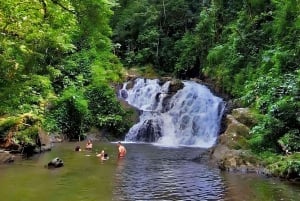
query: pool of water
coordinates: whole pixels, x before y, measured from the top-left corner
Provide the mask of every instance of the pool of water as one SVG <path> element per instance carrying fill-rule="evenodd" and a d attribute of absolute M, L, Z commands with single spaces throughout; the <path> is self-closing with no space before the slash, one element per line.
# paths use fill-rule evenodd
<path fill-rule="evenodd" d="M 284 200 L 295 201 L 300 200 L 300 188 L 299 184 L 284 182 L 277 179 L 265 178 L 257 175 L 241 174 L 233 174 L 220 171 L 205 164 L 193 161 L 204 149 L 185 147 L 172 148 L 155 146 L 150 144 L 125 144 L 128 153 L 125 159 L 117 159 L 117 148 L 115 143 L 94 143 L 93 151 L 73 152 L 76 143 L 64 143 L 56 144 L 52 151 L 37 155 L 27 160 L 17 160 L 12 164 L 0 166 L 0 200 L 9 201 L 122 201 L 181 201 L 193 200 L 208 201 L 278 201 Z M 43 166 L 56 156 L 64 160 L 65 166 L 57 169 L 48 169 Z M 109 155 L 109 160 L 102 162 L 94 155 L 104 149 Z"/>
<path fill-rule="evenodd" d="M 185 147 L 177 148 L 159 147 L 147 144 L 126 144 L 129 153 L 125 161 L 120 161 L 121 165 L 117 167 L 116 176 L 116 181 L 114 189 L 114 201 L 120 201 L 143 200 L 200 200 L 221 200 L 224 195 L 224 185 L 218 169 L 212 169 L 205 165 L 193 162 L 192 159 L 199 155 L 199 148 L 191 148 Z"/>
<path fill-rule="evenodd" d="M 37 155 L 27 160 L 17 160 L 12 164 L 0 166 L 0 200 L 7 201 L 89 201 L 112 200 L 112 193 L 114 173 L 116 165 L 116 161 L 114 157 L 116 147 L 112 144 L 94 144 L 94 151 L 89 151 L 75 152 L 74 150 L 76 143 L 65 143 L 61 144 L 56 144 L 52 151 Z M 43 166 L 56 157 L 61 158 L 64 162 L 64 167 L 53 169 L 48 169 Z M 105 149 L 111 156 L 111 160 L 101 163 L 96 156 L 96 151 L 100 151 L 100 149 Z M 82 147 L 85 145 L 82 143 Z"/>

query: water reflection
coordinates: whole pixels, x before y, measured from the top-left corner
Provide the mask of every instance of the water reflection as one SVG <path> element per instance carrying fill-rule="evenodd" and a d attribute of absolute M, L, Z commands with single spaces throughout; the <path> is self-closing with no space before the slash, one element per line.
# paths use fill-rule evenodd
<path fill-rule="evenodd" d="M 115 147 L 111 144 L 102 143 L 100 144 L 94 143 L 94 147 L 95 151 L 74 152 L 75 143 L 64 143 L 60 144 L 57 144 L 52 151 L 40 155 L 36 155 L 28 160 L 15 161 L 12 165 L 0 165 L 0 200 L 11 201 L 112 201 L 112 182 L 115 171 L 116 163 L 113 157 L 116 153 Z M 64 167 L 55 169 L 50 169 L 44 168 L 44 165 L 55 157 L 59 157 L 64 160 Z M 101 150 L 105 148 L 109 154 L 110 152 L 113 158 L 102 164 L 96 156 L 95 150 Z"/>
<path fill-rule="evenodd" d="M 17 161 L 10 165 L 0 165 L 0 199 L 7 201 L 87 201 L 142 201 L 146 200 L 157 201 L 184 201 L 190 200 L 209 201 L 294 201 L 300 200 L 300 185 L 284 182 L 277 179 L 265 178 L 254 175 L 223 173 L 204 164 L 196 163 L 192 161 L 202 150 L 198 148 L 189 148 L 185 147 L 175 148 L 159 147 L 147 144 L 125 144 L 128 152 L 126 157 L 120 160 L 117 159 L 117 150 L 114 144 L 95 144 L 94 152 L 74 152 L 75 144 L 67 143 L 55 147 L 52 151 L 37 156 L 28 160 Z M 57 156 L 63 159 L 66 165 L 62 168 L 50 170 L 43 167 L 47 162 Z M 109 154 L 110 159 L 101 163 L 95 152 L 103 149 Z"/>
<path fill-rule="evenodd" d="M 267 178 L 256 175 L 242 174 L 221 172 L 217 169 L 212 168 L 207 165 L 193 162 L 192 159 L 199 155 L 202 150 L 198 148 L 191 148 L 185 147 L 175 148 L 159 147 L 148 144 L 125 144 L 128 151 L 127 157 L 118 162 L 115 179 L 113 197 L 113 201 L 186 201 L 188 200 L 207 201 L 295 201 L 300 200 L 300 186 L 297 184 L 292 185 L 291 183 L 281 181 L 277 179 Z"/>
<path fill-rule="evenodd" d="M 257 175 L 224 173 L 222 175 L 226 186 L 225 201 L 286 201 L 296 201 L 300 200 L 300 185 L 295 183 L 295 184 L 285 181 L 281 181 L 275 178 L 269 178 L 261 177 Z"/>
<path fill-rule="evenodd" d="M 192 161 L 199 153 L 201 151 L 197 148 L 174 148 L 158 147 L 147 144 L 129 144 L 126 145 L 129 155 L 121 161 L 117 168 L 114 192 L 114 201 L 121 201 L 144 200 L 177 200 L 222 200 L 224 189 L 222 179 L 219 175 L 219 171 L 215 169 L 211 169 L 204 165 L 199 164 Z"/>

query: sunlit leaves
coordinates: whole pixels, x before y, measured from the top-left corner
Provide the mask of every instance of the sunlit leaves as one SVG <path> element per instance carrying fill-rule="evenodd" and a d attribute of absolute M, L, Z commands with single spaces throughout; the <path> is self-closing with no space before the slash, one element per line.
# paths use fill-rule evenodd
<path fill-rule="evenodd" d="M 89 97 L 85 96 L 86 88 L 95 85 L 99 86 L 101 83 L 118 82 L 122 79 L 122 67 L 118 59 L 112 52 L 112 44 L 110 40 L 111 32 L 109 21 L 112 14 L 111 7 L 115 5 L 115 1 L 97 0 L 74 1 L 66 0 L 34 0 L 30 1 L 6 0 L 1 0 L 0 7 L 0 96 L 0 115 L 6 115 L 31 112 L 41 117 L 43 125 L 47 131 L 65 133 L 70 139 L 80 135 L 90 126 L 96 126 L 89 122 L 91 111 L 95 108 L 89 108 Z M 104 104 L 102 108 L 111 107 L 118 102 L 110 101 L 112 106 Z M 112 112 L 119 113 L 116 109 Z"/>
<path fill-rule="evenodd" d="M 42 1 L 18 1 L 11 0 L 7 1 L 1 1 L 0 9 L 1 17 L 0 24 L 2 37 L 0 41 L 2 49 L 0 52 L 1 64 L 2 62 L 1 69 L 2 75 L 9 80 L 15 79 L 20 74 L 34 73 L 44 71 L 45 66 L 43 65 L 57 63 L 62 54 L 67 52 L 74 51 L 75 47 L 72 43 L 72 38 L 78 29 L 76 26 L 77 22 L 75 16 L 68 12 L 62 12 L 58 5 L 55 4 L 51 1 L 45 1 L 47 7 L 43 7 Z"/>

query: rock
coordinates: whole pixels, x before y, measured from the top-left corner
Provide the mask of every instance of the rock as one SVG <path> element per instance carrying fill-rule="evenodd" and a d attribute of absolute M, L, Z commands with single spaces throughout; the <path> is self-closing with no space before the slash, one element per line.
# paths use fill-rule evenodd
<path fill-rule="evenodd" d="M 233 110 L 232 114 L 228 114 L 226 117 L 226 128 L 224 134 L 220 135 L 216 145 L 210 149 L 210 158 L 211 162 L 215 163 L 221 170 L 228 171 L 237 171 L 245 173 L 248 172 L 259 172 L 258 168 L 260 167 L 259 160 L 254 157 L 248 149 L 247 139 L 251 136 L 249 133 L 250 129 L 248 125 L 254 125 L 255 121 L 251 115 L 249 109 L 245 108 L 239 108 Z"/>
<path fill-rule="evenodd" d="M 255 117 L 248 108 L 237 108 L 232 110 L 232 116 L 239 122 L 247 126 L 248 127 L 253 127 L 257 122 L 256 118 Z"/>
<path fill-rule="evenodd" d="M 64 164 L 63 160 L 57 157 L 55 158 L 48 163 L 47 166 L 49 168 L 58 168 L 64 166 Z"/>
<path fill-rule="evenodd" d="M 155 142 L 162 136 L 161 129 L 159 119 L 151 119 L 143 121 L 143 124 L 137 132 L 137 134 L 135 140 L 143 142 Z"/>
<path fill-rule="evenodd" d="M 252 155 L 247 152 L 249 151 L 241 150 L 235 150 L 229 149 L 225 146 L 222 147 L 224 148 L 221 148 L 215 149 L 211 156 L 213 160 L 215 160 L 219 168 L 224 171 L 231 171 L 229 172 L 236 171 L 246 173 L 250 172 L 252 173 L 257 172 L 257 168 L 259 165 L 256 159 L 251 156 Z"/>
<path fill-rule="evenodd" d="M 132 89 L 134 85 L 134 79 L 130 79 L 132 80 L 129 80 L 126 86 L 126 90 Z"/>
<path fill-rule="evenodd" d="M 50 143 L 59 143 L 63 142 L 63 138 L 58 134 L 50 134 L 49 139 L 50 137 Z"/>
<path fill-rule="evenodd" d="M 170 82 L 169 89 L 169 93 L 176 93 L 176 92 L 184 87 L 184 84 L 179 80 L 173 80 Z"/>
<path fill-rule="evenodd" d="M 227 145 L 230 148 L 239 149 L 243 148 L 247 149 L 247 145 L 246 140 L 249 136 L 249 133 L 250 129 L 246 126 L 238 121 L 231 115 L 227 115 L 226 120 L 227 128 L 223 134 L 219 136 L 218 142 L 221 144 Z"/>
<path fill-rule="evenodd" d="M 1 150 L 0 153 L 0 164 L 6 163 L 10 163 L 14 162 L 14 157 L 15 159 L 14 155 L 13 155 L 8 152 Z"/>

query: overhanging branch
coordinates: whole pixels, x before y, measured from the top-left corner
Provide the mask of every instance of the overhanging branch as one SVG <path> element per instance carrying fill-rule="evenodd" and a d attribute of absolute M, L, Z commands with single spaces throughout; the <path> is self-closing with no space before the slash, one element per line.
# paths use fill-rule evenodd
<path fill-rule="evenodd" d="M 72 10 L 68 8 L 62 4 L 57 0 L 51 0 L 53 3 L 59 6 L 64 10 L 72 14 L 75 14 L 76 16 L 76 11 L 74 10 Z"/>

